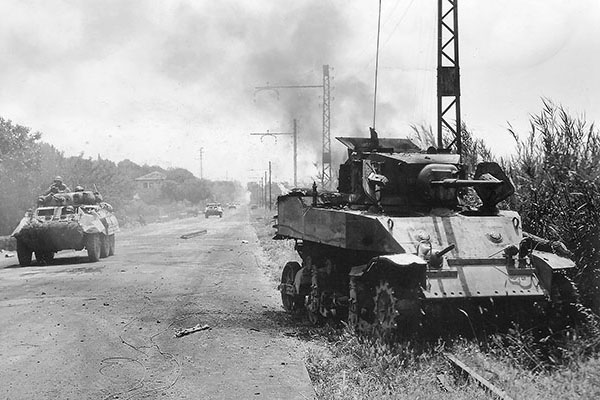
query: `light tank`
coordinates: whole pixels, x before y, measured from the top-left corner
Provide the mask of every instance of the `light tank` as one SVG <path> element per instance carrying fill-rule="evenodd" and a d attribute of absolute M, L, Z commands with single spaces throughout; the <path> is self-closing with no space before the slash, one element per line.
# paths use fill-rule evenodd
<path fill-rule="evenodd" d="M 102 197 L 97 192 L 87 191 L 68 193 L 54 193 L 47 196 L 41 196 L 38 200 L 38 205 L 34 210 L 29 210 L 12 233 L 17 242 L 17 254 L 20 265 L 27 266 L 32 263 L 32 253 L 40 264 L 47 263 L 53 259 L 56 252 L 69 249 L 78 250 L 86 249 L 90 261 L 95 263 L 98 259 L 114 255 L 115 251 L 115 234 L 120 229 L 111 205 L 102 201 Z"/>
<path fill-rule="evenodd" d="M 471 175 L 461 163 L 459 155 L 431 148 L 424 152 L 408 139 L 380 138 L 372 128 L 370 138 L 336 138 L 348 148 L 348 159 L 340 166 L 338 193 L 318 193 L 315 184 L 311 190 L 296 190 L 277 198 L 276 239 L 293 239 L 303 263 L 290 261 L 283 267 L 280 289 L 284 308 L 290 312 L 305 312 L 313 324 L 330 317 L 346 319 L 354 329 L 384 338 L 412 332 L 427 322 L 443 326 L 460 320 L 465 325 L 465 316 L 471 321 L 475 314 L 496 317 L 503 315 L 515 322 L 520 314 L 528 314 L 551 304 L 572 301 L 575 293 L 565 273 L 574 266 L 559 242 L 546 241 L 523 232 L 521 217 L 516 211 L 498 210 L 498 204 L 515 192 L 512 183 L 497 163 L 481 162 Z M 474 207 L 472 198 L 479 199 Z"/>

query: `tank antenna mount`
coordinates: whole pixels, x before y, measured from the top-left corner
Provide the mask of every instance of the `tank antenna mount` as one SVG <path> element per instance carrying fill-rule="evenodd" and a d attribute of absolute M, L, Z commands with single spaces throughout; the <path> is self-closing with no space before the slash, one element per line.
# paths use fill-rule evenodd
<path fill-rule="evenodd" d="M 377 98 L 378 72 L 379 62 L 380 35 L 381 21 L 381 12 L 382 2 L 383 1 L 379 0 L 378 17 L 377 35 L 376 54 L 375 76 L 374 83 L 374 90 L 373 113 L 373 121 L 372 128 L 375 129 L 376 127 L 376 120 Z"/>

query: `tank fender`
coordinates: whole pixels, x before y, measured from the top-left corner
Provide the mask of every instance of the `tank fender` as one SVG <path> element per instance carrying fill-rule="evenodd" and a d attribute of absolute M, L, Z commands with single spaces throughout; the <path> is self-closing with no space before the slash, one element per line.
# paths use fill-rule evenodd
<path fill-rule="evenodd" d="M 85 234 L 89 234 L 98 233 L 102 233 L 106 234 L 106 229 L 97 214 L 94 213 L 90 214 L 82 214 L 79 222 Z"/>
<path fill-rule="evenodd" d="M 546 290 L 550 290 L 552 283 L 552 275 L 554 273 L 571 269 L 575 267 L 575 263 L 570 259 L 556 255 L 556 254 L 534 250 L 531 254 L 531 261 L 541 282 Z"/>
<path fill-rule="evenodd" d="M 387 255 L 376 257 L 380 260 L 386 260 L 397 267 L 403 268 L 415 266 L 415 265 L 419 266 L 426 267 L 427 261 L 420 257 L 414 254 L 408 253 L 400 253 L 398 254 Z"/>
<path fill-rule="evenodd" d="M 424 280 L 427 265 L 427 261 L 416 255 L 409 253 L 399 253 L 397 254 L 379 256 L 370 260 L 368 264 L 353 267 L 349 274 L 351 276 L 360 277 L 378 269 L 384 265 L 392 268 L 396 270 L 409 269 L 421 272 Z"/>

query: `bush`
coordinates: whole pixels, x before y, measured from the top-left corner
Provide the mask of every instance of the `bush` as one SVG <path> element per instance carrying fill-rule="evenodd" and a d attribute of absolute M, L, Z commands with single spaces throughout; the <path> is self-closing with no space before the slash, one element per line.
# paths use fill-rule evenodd
<path fill-rule="evenodd" d="M 577 264 L 575 279 L 580 289 L 584 303 L 592 307 L 596 313 L 600 310 L 599 270 L 600 258 L 596 255 L 600 247 L 599 239 L 600 229 L 600 178 L 598 177 L 600 156 L 600 135 L 593 124 L 588 125 L 583 117 L 574 117 L 563 107 L 544 99 L 542 112 L 530 118 L 531 130 L 523 140 L 511 127 L 510 131 L 517 143 L 517 155 L 513 157 L 509 164 L 509 173 L 516 187 L 516 192 L 513 206 L 522 214 L 524 230 L 549 239 L 562 240 L 573 253 Z"/>

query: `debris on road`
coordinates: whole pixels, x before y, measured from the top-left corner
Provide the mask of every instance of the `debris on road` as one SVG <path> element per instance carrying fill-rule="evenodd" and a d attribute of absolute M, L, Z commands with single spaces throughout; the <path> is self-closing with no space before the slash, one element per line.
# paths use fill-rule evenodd
<path fill-rule="evenodd" d="M 242 240 L 241 243 L 243 244 L 247 244 L 250 243 L 246 240 Z"/>
<path fill-rule="evenodd" d="M 202 234 L 206 234 L 208 230 L 204 229 L 202 230 L 196 231 L 182 235 L 179 237 L 182 239 L 188 239 L 193 237 L 198 236 Z"/>
<path fill-rule="evenodd" d="M 190 328 L 181 329 L 176 331 L 175 333 L 175 337 L 180 337 L 193 333 L 200 331 L 206 330 L 210 330 L 212 328 L 208 325 L 204 325 L 198 324 Z"/>

